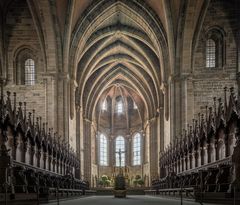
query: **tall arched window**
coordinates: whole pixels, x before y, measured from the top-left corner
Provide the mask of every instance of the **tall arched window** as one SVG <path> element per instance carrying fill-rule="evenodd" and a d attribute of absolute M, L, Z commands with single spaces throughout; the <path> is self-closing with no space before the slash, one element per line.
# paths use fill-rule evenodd
<path fill-rule="evenodd" d="M 123 104 L 121 100 L 117 102 L 116 109 L 117 113 L 119 114 L 123 112 Z"/>
<path fill-rule="evenodd" d="M 121 159 L 121 166 L 125 166 L 125 141 L 123 137 L 121 136 L 120 136 L 116 138 L 115 151 L 116 152 L 115 156 L 116 162 L 116 166 L 120 166 L 120 157 Z"/>
<path fill-rule="evenodd" d="M 99 148 L 100 158 L 99 156 L 100 160 L 100 165 L 105 166 L 109 165 L 108 164 L 108 159 L 107 161 L 108 156 L 106 155 L 108 155 L 108 151 L 107 146 L 108 145 L 106 136 L 102 134 L 101 133 L 99 142 L 100 144 L 99 146 L 100 150 Z"/>
<path fill-rule="evenodd" d="M 212 68 L 216 67 L 216 44 L 214 40 L 210 38 L 210 39 L 207 40 L 206 45 L 206 67 L 208 68 Z"/>
<path fill-rule="evenodd" d="M 107 111 L 107 101 L 106 99 L 103 101 L 102 108 L 103 111 Z"/>
<path fill-rule="evenodd" d="M 205 61 L 207 69 L 208 68 L 220 68 L 225 65 L 225 55 L 226 51 L 225 48 L 226 48 L 224 39 L 226 35 L 225 31 L 220 27 L 218 26 L 213 26 L 215 27 L 211 27 L 206 31 L 205 38 L 206 40 L 205 45 L 206 49 L 205 51 L 206 57 Z"/>
<path fill-rule="evenodd" d="M 137 105 L 134 101 L 133 106 L 133 108 L 136 109 L 138 109 Z"/>
<path fill-rule="evenodd" d="M 136 133 L 133 138 L 133 165 L 140 165 L 141 163 L 141 135 L 138 133 Z"/>
<path fill-rule="evenodd" d="M 25 71 L 24 69 L 25 73 L 24 71 L 25 75 L 25 85 L 34 85 L 35 83 L 35 63 L 33 59 L 27 59 L 25 62 Z"/>

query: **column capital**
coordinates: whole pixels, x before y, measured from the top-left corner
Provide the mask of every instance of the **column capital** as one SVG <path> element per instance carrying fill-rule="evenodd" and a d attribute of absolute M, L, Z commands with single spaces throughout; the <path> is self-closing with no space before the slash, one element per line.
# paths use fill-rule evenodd
<path fill-rule="evenodd" d="M 185 80 L 192 79 L 192 74 L 190 73 L 182 73 L 180 74 L 174 75 L 170 75 L 168 81 L 170 83 L 176 81 L 174 82 L 178 81 L 182 81 Z"/>
<path fill-rule="evenodd" d="M 71 79 L 68 72 L 59 72 L 53 71 L 50 71 L 46 72 L 40 73 L 43 77 L 43 79 L 47 79 L 52 78 L 50 79 L 60 80 L 73 81 L 75 85 L 76 84 L 78 84 L 74 81 L 76 80 Z"/>

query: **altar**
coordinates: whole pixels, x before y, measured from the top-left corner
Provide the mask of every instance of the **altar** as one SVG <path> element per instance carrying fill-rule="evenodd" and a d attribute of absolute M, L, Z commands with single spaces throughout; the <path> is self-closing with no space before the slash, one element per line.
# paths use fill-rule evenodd
<path fill-rule="evenodd" d="M 129 167 L 127 166 L 121 167 L 123 166 L 119 167 L 121 166 L 113 166 L 112 175 L 113 184 L 114 184 L 114 180 L 116 176 L 120 173 L 124 176 L 125 180 L 126 187 L 129 187 L 130 183 L 129 172 Z"/>

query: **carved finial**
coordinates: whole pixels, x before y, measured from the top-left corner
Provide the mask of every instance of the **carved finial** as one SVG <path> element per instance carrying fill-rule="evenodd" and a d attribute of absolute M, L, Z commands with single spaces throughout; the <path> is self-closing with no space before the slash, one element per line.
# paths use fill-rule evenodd
<path fill-rule="evenodd" d="M 227 87 L 224 87 L 224 103 L 226 109 L 227 103 Z"/>
<path fill-rule="evenodd" d="M 47 140 L 51 142 L 51 135 L 50 131 L 51 133 L 51 128 L 49 128 L 48 131 L 47 136 Z"/>
<path fill-rule="evenodd" d="M 39 129 L 39 117 L 36 117 L 36 128 Z"/>
<path fill-rule="evenodd" d="M 12 111 L 11 104 L 11 99 L 10 98 L 11 92 L 7 91 L 6 93 L 7 93 L 6 105 L 8 110 L 11 111 Z"/>
<path fill-rule="evenodd" d="M 185 129 L 183 129 L 184 138 L 188 137 L 187 136 L 187 130 Z"/>
<path fill-rule="evenodd" d="M 42 117 L 40 115 L 39 120 L 39 128 L 41 131 L 42 127 Z"/>
<path fill-rule="evenodd" d="M 45 139 L 46 136 L 45 131 L 45 127 L 46 125 L 43 121 L 42 131 L 42 135 Z"/>
<path fill-rule="evenodd" d="M 33 120 L 32 122 L 34 126 L 35 122 L 35 110 L 34 109 L 32 110 L 33 118 L 32 116 Z"/>
<path fill-rule="evenodd" d="M 1 80 L 1 102 L 3 105 L 3 80 Z"/>
<path fill-rule="evenodd" d="M 31 126 L 31 121 L 32 123 L 31 117 L 32 113 L 30 112 L 28 112 L 28 119 L 27 120 L 28 126 Z"/>
<path fill-rule="evenodd" d="M 50 136 L 52 142 L 53 139 L 53 128 L 50 128 Z"/>
<path fill-rule="evenodd" d="M 214 104 L 214 115 L 216 118 L 217 112 L 217 108 L 216 101 L 216 97 L 213 98 Z"/>
<path fill-rule="evenodd" d="M 202 114 L 198 113 L 198 121 L 200 124 L 201 120 L 201 115 Z"/>
<path fill-rule="evenodd" d="M 195 120 L 195 130 L 198 126 L 198 120 Z"/>
<path fill-rule="evenodd" d="M 14 96 L 13 103 L 14 109 L 13 107 L 15 113 L 16 111 L 16 92 L 14 92 L 13 95 Z"/>
<path fill-rule="evenodd" d="M 22 103 L 24 104 L 24 120 L 25 122 L 27 117 L 26 114 L 26 102 Z"/>
<path fill-rule="evenodd" d="M 56 138 L 57 132 L 55 132 L 54 135 L 54 142 L 56 142 Z"/>
<path fill-rule="evenodd" d="M 195 119 L 192 119 L 192 127 L 194 131 L 195 128 Z"/>
<path fill-rule="evenodd" d="M 201 122 L 204 122 L 204 114 L 201 114 Z"/>
<path fill-rule="evenodd" d="M 11 92 L 9 91 L 5 92 L 7 93 L 7 98 L 10 98 Z"/>
<path fill-rule="evenodd" d="M 209 115 L 212 114 L 212 107 L 209 107 Z"/>
<path fill-rule="evenodd" d="M 234 91 L 234 87 L 231 87 L 230 90 L 230 94 L 233 100 L 234 100 L 235 102 L 236 98 Z"/>
<path fill-rule="evenodd" d="M 48 127 L 48 122 L 46 122 L 45 125 L 45 131 L 46 131 L 45 135 L 47 135 Z"/>
<path fill-rule="evenodd" d="M 208 113 L 208 106 L 206 104 L 205 109 L 205 120 L 207 123 Z"/>

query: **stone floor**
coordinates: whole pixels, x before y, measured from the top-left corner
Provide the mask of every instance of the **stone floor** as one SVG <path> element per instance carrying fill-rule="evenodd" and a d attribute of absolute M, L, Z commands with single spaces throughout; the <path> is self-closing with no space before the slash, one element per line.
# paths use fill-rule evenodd
<path fill-rule="evenodd" d="M 181 204 L 179 199 L 174 199 L 164 198 L 149 196 L 129 196 L 125 199 L 119 199 L 115 198 L 112 196 L 90 196 L 92 197 L 88 197 L 77 199 L 66 201 L 60 201 L 60 205 L 80 205 L 78 204 L 87 205 L 136 205 L 179 205 Z M 183 201 L 183 205 L 200 205 L 200 203 L 196 203 L 192 201 Z M 56 203 L 50 203 L 51 205 L 55 205 L 58 203 L 54 202 Z M 205 202 L 204 205 L 208 205 Z"/>

